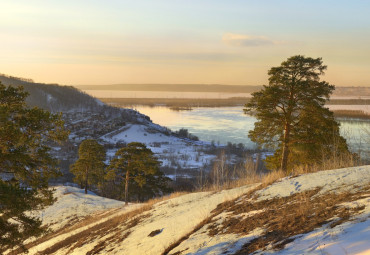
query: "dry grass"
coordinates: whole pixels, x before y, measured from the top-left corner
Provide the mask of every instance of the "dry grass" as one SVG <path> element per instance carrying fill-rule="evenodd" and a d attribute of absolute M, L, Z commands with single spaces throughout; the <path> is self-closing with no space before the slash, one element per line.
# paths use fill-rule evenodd
<path fill-rule="evenodd" d="M 60 249 L 69 247 L 69 252 L 71 252 L 75 249 L 95 239 L 103 239 L 88 254 L 95 254 L 102 250 L 108 244 L 122 241 L 130 235 L 130 229 L 137 225 L 145 218 L 149 216 L 148 211 L 153 208 L 154 204 L 159 203 L 186 194 L 183 192 L 177 192 L 166 196 L 149 200 L 139 208 L 111 218 L 105 221 L 103 220 L 117 213 L 121 209 L 119 208 L 112 209 L 108 211 L 104 211 L 81 219 L 76 223 L 75 219 L 73 224 L 69 224 L 62 229 L 47 234 L 33 242 L 26 245 L 27 249 L 31 248 L 48 241 L 58 236 L 69 233 L 89 225 L 93 225 L 89 228 L 72 235 L 67 238 L 38 253 L 41 254 L 50 254 L 55 252 Z M 104 237 L 108 234 L 108 233 L 116 232 L 116 234 L 106 239 Z M 10 254 L 18 254 L 22 252 L 20 249 L 16 249 Z M 102 220 L 102 222 L 94 225 L 93 224 Z"/>
<path fill-rule="evenodd" d="M 276 181 L 287 176 L 287 173 L 283 171 L 279 170 L 277 171 L 272 171 L 267 174 L 266 174 L 262 176 L 262 181 L 261 181 L 264 187 L 270 185 Z"/>
<path fill-rule="evenodd" d="M 194 229 L 176 241 L 170 244 L 162 253 L 162 255 L 166 255 L 172 250 L 178 246 L 184 241 L 188 239 L 192 234 L 196 232 L 200 229 L 205 225 L 209 223 L 211 223 L 210 222 L 214 216 L 213 214 L 212 216 L 208 217 L 201 222 L 197 225 L 196 225 Z M 176 252 L 174 255 L 177 254 Z"/>
<path fill-rule="evenodd" d="M 361 165 L 361 161 L 358 159 L 352 154 L 347 154 L 346 153 L 339 155 L 335 155 L 335 154 L 328 158 L 321 160 L 323 161 L 319 164 L 303 165 L 297 166 L 293 169 L 291 174 L 294 175 L 304 174 L 316 172 L 326 170 L 337 169 L 356 166 Z"/>
<path fill-rule="evenodd" d="M 225 180 L 222 185 L 210 185 L 205 187 L 201 187 L 199 191 L 217 191 L 235 188 L 251 184 L 261 184 L 244 196 L 248 198 L 252 198 L 256 191 L 268 186 L 280 179 L 289 176 L 293 176 L 325 170 L 354 166 L 356 165 L 352 155 L 346 155 L 326 160 L 322 165 L 301 166 L 296 168 L 290 173 L 279 170 L 270 172 L 262 175 L 258 174 L 254 165 L 246 164 L 243 169 L 239 169 L 240 172 L 244 172 L 244 176 L 236 180 Z M 314 190 L 296 194 L 287 198 L 274 199 L 266 204 L 266 201 L 257 204 L 256 210 L 260 210 L 268 208 L 268 213 L 280 213 L 280 208 L 284 208 L 285 204 L 293 201 L 293 206 L 296 210 L 286 207 L 285 214 L 274 218 L 281 220 L 286 214 L 294 215 L 303 221 L 299 223 L 304 224 L 304 219 L 311 216 L 306 215 L 310 212 L 313 203 L 320 204 L 318 199 L 311 201 L 313 195 L 317 194 L 318 190 Z M 348 194 L 335 195 L 331 194 L 323 200 L 335 197 L 329 207 L 331 206 L 331 214 L 325 214 L 326 207 L 328 203 L 323 203 L 318 207 L 321 213 L 316 217 L 316 221 L 313 221 L 305 228 L 298 227 L 295 231 L 311 231 L 313 226 L 320 226 L 330 218 L 330 215 L 335 215 L 341 217 L 338 223 L 348 220 L 350 214 L 362 208 L 338 210 L 334 210 L 336 203 L 352 200 L 349 192 Z M 294 239 L 280 235 L 276 232 L 272 231 L 269 235 L 261 239 L 255 240 L 254 248 L 265 247 L 266 243 L 273 242 L 275 248 L 282 248 Z M 167 254 L 194 233 L 205 225 L 211 222 L 214 217 L 222 212 L 215 210 L 212 215 L 199 224 L 190 232 L 169 246 L 163 254 Z M 210 226 L 210 235 L 218 233 L 224 231 L 225 226 L 220 229 L 211 229 L 215 226 Z M 224 209 L 232 206 L 239 198 L 234 200 L 223 203 Z M 249 224 L 252 228 L 244 230 L 252 231 L 262 221 L 255 221 L 257 225 Z M 287 221 L 283 221 L 279 228 L 283 229 Z M 323 218 L 324 220 L 320 221 L 320 215 L 328 216 Z M 238 220 L 235 220 L 235 226 L 240 226 Z M 271 219 L 264 214 L 263 219 Z M 278 237 L 282 237 L 282 240 L 274 240 Z M 352 198 L 357 198 L 354 194 Z M 248 254 L 243 252 L 239 254 Z M 229 222 L 225 225 L 232 223 Z M 289 220 L 290 218 L 284 218 Z M 316 211 L 312 215 L 314 215 Z"/>
<path fill-rule="evenodd" d="M 156 198 L 151 199 L 146 202 L 145 205 L 150 206 L 148 205 L 153 206 L 155 204 L 178 197 L 188 194 L 190 193 L 186 192 L 175 192 L 168 195 Z"/>
<path fill-rule="evenodd" d="M 186 240 L 194 233 L 206 225 L 210 237 L 221 234 L 237 234 L 244 235 L 249 233 L 256 229 L 260 228 L 264 228 L 264 233 L 247 244 L 236 254 L 249 254 L 260 249 L 265 249 L 269 244 L 275 249 L 282 249 L 287 244 L 293 241 L 295 236 L 309 232 L 328 223 L 330 227 L 334 227 L 351 219 L 352 216 L 364 209 L 364 207 L 360 206 L 352 208 L 341 206 L 342 203 L 355 201 L 370 195 L 370 185 L 355 193 L 346 192 L 340 193 L 328 193 L 323 195 L 319 195 L 320 189 L 311 190 L 291 195 L 291 196 L 280 198 L 279 197 L 259 202 L 256 201 L 256 191 L 257 191 L 287 175 L 281 171 L 276 171 L 268 174 L 261 178 L 257 178 L 262 184 L 240 197 L 236 199 L 222 203 L 216 209 L 212 211 L 210 216 L 197 225 L 194 229 L 175 242 L 169 245 L 162 254 L 167 254 Z M 218 215 L 225 213 L 232 216 L 224 218 L 223 222 L 220 225 Z M 251 212 L 257 212 L 245 218 L 239 216 Z"/>
<path fill-rule="evenodd" d="M 76 218 L 71 218 L 67 225 L 66 224 L 63 228 L 53 232 L 50 231 L 45 235 L 37 239 L 36 240 L 25 245 L 26 248 L 29 249 L 54 238 L 61 235 L 72 232 L 73 231 L 80 228 L 87 226 L 116 213 L 119 209 L 120 208 L 116 208 L 108 211 L 102 211 L 102 212 L 87 216 L 81 219 Z M 24 251 L 20 248 L 16 248 L 18 249 L 15 249 L 11 252 L 8 254 L 19 254 L 23 252 Z M 46 226 L 49 227 L 51 226 Z"/>
<path fill-rule="evenodd" d="M 335 193 L 329 193 L 318 196 L 319 189 L 302 192 L 294 194 L 288 197 L 276 198 L 259 202 L 248 200 L 253 197 L 253 192 L 241 202 L 237 200 L 229 201 L 219 205 L 212 213 L 216 215 L 223 213 L 228 213 L 233 216 L 224 219 L 223 224 L 218 224 L 215 218 L 208 227 L 210 237 L 211 236 L 231 233 L 244 235 L 258 228 L 264 228 L 264 233 L 260 236 L 252 240 L 243 246 L 243 248 L 235 254 L 249 254 L 261 249 L 265 249 L 269 244 L 275 249 L 282 249 L 288 243 L 294 240 L 294 236 L 309 232 L 330 222 L 334 218 L 339 219 L 332 222 L 331 227 L 337 225 L 349 220 L 351 216 L 361 211 L 364 207 L 347 208 L 340 205 L 341 203 L 355 201 L 361 198 L 365 195 L 369 195 L 370 185 L 361 191 L 356 193 L 351 193 L 347 192 L 339 194 Z M 239 217 L 239 215 L 249 213 L 254 211 L 259 213 L 257 213 L 245 218 Z"/>
<path fill-rule="evenodd" d="M 222 185 L 213 185 L 203 186 L 194 192 L 209 191 L 214 192 L 223 190 L 236 188 L 252 184 L 262 184 L 261 188 L 265 187 L 280 179 L 285 177 L 288 176 L 288 173 L 278 170 L 280 171 L 272 171 L 265 174 L 260 174 L 254 171 L 249 171 L 244 177 L 232 180 L 225 180 Z"/>
<path fill-rule="evenodd" d="M 51 254 L 63 248 L 69 247 L 68 253 L 72 252 L 75 249 L 81 247 L 85 244 L 97 239 L 103 239 L 92 250 L 99 250 L 99 247 L 102 247 L 105 242 L 104 237 L 109 234 L 115 233 L 113 238 L 111 238 L 110 243 L 117 243 L 121 242 L 128 237 L 129 229 L 135 226 L 141 222 L 145 218 L 151 216 L 147 213 L 152 207 L 152 205 L 145 205 L 137 209 L 120 215 L 119 215 L 107 220 L 93 226 L 68 237 L 62 241 L 58 242 L 44 250 L 39 252 L 40 255 L 47 254 Z"/>
<path fill-rule="evenodd" d="M 211 182 L 211 180 L 208 185 L 202 185 L 194 192 L 207 191 L 218 191 L 235 188 L 247 185 L 261 183 L 265 187 L 282 178 L 289 176 L 296 176 L 302 174 L 312 173 L 324 170 L 336 169 L 361 165 L 361 161 L 354 154 L 346 153 L 339 154 L 334 151 L 331 156 L 323 153 L 323 158 L 320 164 L 300 165 L 294 167 L 291 171 L 287 172 L 280 170 L 274 170 L 264 174 L 257 172 L 256 163 L 247 158 L 245 165 L 230 170 L 227 166 L 223 166 L 221 161 L 221 167 L 216 168 L 218 177 L 216 181 Z"/>
<path fill-rule="evenodd" d="M 271 233 L 267 233 L 261 238 L 252 241 L 247 250 L 255 250 L 269 243 L 277 248 L 282 247 L 289 242 L 292 235 L 296 235 L 300 231 L 311 231 L 314 227 L 323 225 L 330 217 L 337 216 L 341 219 L 331 225 L 334 226 L 348 220 L 350 215 L 355 211 L 339 209 L 336 205 L 342 201 L 349 201 L 357 197 L 350 193 L 339 196 L 324 197 L 325 202 L 320 204 L 319 200 L 311 199 L 316 194 L 317 190 L 293 195 L 287 198 L 278 198 L 260 203 L 250 203 L 236 204 L 235 200 L 223 203 L 209 217 L 199 224 L 189 233 L 168 247 L 163 254 L 168 253 L 195 232 L 205 225 L 211 223 L 215 216 L 225 211 L 231 212 L 235 215 L 256 210 L 269 209 L 260 216 L 256 215 L 248 223 L 230 218 L 226 220 L 222 226 L 213 225 L 209 227 L 211 235 L 215 235 L 226 230 L 235 233 L 245 233 L 252 230 L 258 226 L 266 226 Z M 50 254 L 62 248 L 69 248 L 70 252 L 79 247 L 96 239 L 102 239 L 88 254 L 94 254 L 100 252 L 109 244 L 121 242 L 130 235 L 130 229 L 140 223 L 144 218 L 149 216 L 148 211 L 152 209 L 155 204 L 187 194 L 183 192 L 176 192 L 167 196 L 151 199 L 140 208 L 117 216 L 92 226 L 69 237 L 40 252 L 40 254 Z M 217 191 L 223 189 L 229 189 L 251 184 L 262 183 L 258 187 L 242 197 L 252 198 L 255 191 L 263 188 L 288 175 L 284 171 L 273 171 L 263 175 L 259 174 L 253 168 L 245 166 L 243 178 L 224 182 L 221 187 L 209 186 L 206 191 Z M 28 249 L 59 236 L 100 221 L 117 213 L 118 209 L 113 209 L 87 217 L 75 224 L 46 235 L 27 245 Z M 299 167 L 293 171 L 294 175 L 322 170 L 322 166 Z M 284 230 L 286 226 L 299 225 L 312 218 L 313 213 L 319 215 L 323 219 L 313 221 L 305 227 L 292 228 L 288 231 Z M 348 165 L 348 157 L 324 164 L 328 168 L 338 168 L 338 164 Z M 18 254 L 22 251 L 17 249 L 10 254 Z M 324 214 L 325 208 L 329 208 L 329 214 Z M 320 211 L 311 211 L 311 208 L 316 208 Z M 117 233 L 113 235 L 105 236 L 112 233 Z M 286 216 L 291 214 L 293 218 Z M 278 221 L 284 223 L 279 225 Z"/>
<path fill-rule="evenodd" d="M 209 216 L 206 218 L 201 222 L 195 226 L 193 230 L 183 236 L 176 241 L 170 244 L 162 253 L 162 255 L 166 255 L 175 248 L 180 245 L 183 241 L 187 240 L 190 236 L 199 230 L 206 225 L 212 222 L 213 218 L 217 216 L 220 213 L 217 211 L 213 211 L 210 216 Z M 258 187 L 251 190 L 245 195 L 249 196 L 252 194 L 254 194 L 258 189 L 259 191 L 260 187 Z M 180 253 L 182 252 L 177 252 L 172 255 L 182 254 Z M 222 204 L 226 204 L 230 202 L 227 202 L 229 201 L 225 202 Z"/>

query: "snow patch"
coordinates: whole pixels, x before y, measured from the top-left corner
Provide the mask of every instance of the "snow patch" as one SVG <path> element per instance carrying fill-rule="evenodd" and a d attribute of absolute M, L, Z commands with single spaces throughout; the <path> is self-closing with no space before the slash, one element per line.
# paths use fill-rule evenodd
<path fill-rule="evenodd" d="M 320 192 L 321 194 L 330 191 L 338 191 L 346 189 L 354 189 L 355 184 L 360 186 L 369 183 L 370 173 L 370 165 L 365 166 L 345 168 L 333 170 L 320 171 L 315 173 L 307 174 L 296 177 L 286 177 L 255 193 L 259 196 L 258 201 L 270 199 L 276 197 L 286 197 L 296 193 L 314 189 L 317 188 L 323 188 Z"/>

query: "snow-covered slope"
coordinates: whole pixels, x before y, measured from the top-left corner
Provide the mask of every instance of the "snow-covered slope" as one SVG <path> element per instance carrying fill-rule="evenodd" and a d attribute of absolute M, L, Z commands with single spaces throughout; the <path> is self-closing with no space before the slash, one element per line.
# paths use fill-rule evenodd
<path fill-rule="evenodd" d="M 83 189 L 67 186 L 57 186 L 55 188 L 54 197 L 56 198 L 56 202 L 51 206 L 37 213 L 38 216 L 43 220 L 43 224 L 50 226 L 51 229 L 55 230 L 60 229 L 75 222 L 77 222 L 89 215 L 99 212 L 107 211 L 108 209 L 119 208 L 123 206 L 123 202 L 100 197 L 89 191 L 86 195 Z"/>
<path fill-rule="evenodd" d="M 370 166 L 357 167 L 325 171 L 293 177 L 286 177 L 268 186 L 256 184 L 217 192 L 201 192 L 169 197 L 153 204 L 132 204 L 126 207 L 120 202 L 102 198 L 92 194 L 84 195 L 80 189 L 68 187 L 57 187 L 57 202 L 42 212 L 44 224 L 50 224 L 55 232 L 29 243 L 30 254 L 154 254 L 252 254 L 333 254 L 370 254 Z"/>
<path fill-rule="evenodd" d="M 175 136 L 166 134 L 161 126 L 151 123 L 147 123 L 147 125 L 137 124 L 129 124 L 120 129 L 101 137 L 102 140 L 108 143 L 113 144 L 120 142 L 130 143 L 131 142 L 138 142 L 143 143 L 155 153 L 158 158 L 162 163 L 162 166 L 169 166 L 173 168 L 194 169 L 198 169 L 206 165 L 210 165 L 212 161 L 216 156 L 215 155 L 207 154 L 203 151 L 205 145 L 209 145 L 209 143 L 198 141 L 190 141 L 189 139 L 179 138 Z M 114 156 L 116 149 L 111 149 L 107 153 L 110 157 Z"/>

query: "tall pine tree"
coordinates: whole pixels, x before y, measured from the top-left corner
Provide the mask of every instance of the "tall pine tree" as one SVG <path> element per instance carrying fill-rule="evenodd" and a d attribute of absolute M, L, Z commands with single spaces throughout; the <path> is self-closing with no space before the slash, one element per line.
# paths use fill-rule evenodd
<path fill-rule="evenodd" d="M 160 193 L 170 191 L 167 187 L 167 182 L 168 180 L 159 169 L 160 162 L 155 158 L 153 152 L 143 144 L 138 142 L 133 142 L 117 151 L 114 158 L 111 161 L 107 175 L 107 180 L 116 180 L 124 185 L 124 199 L 126 204 L 128 204 L 129 194 L 135 196 L 139 199 L 147 196 L 151 197 Z"/>
<path fill-rule="evenodd" d="M 24 240 L 32 236 L 40 235 L 45 229 L 41 228 L 41 221 L 25 213 L 26 211 L 40 209 L 53 202 L 52 194 L 52 190 L 48 189 L 48 180 L 59 175 L 56 161 L 51 154 L 50 144 L 56 142 L 62 142 L 67 138 L 68 132 L 64 129 L 64 125 L 60 114 L 55 115 L 38 108 L 27 108 L 25 100 L 29 93 L 24 91 L 22 87 L 6 87 L 0 83 L 0 206 L 1 210 L 0 215 L 0 252 L 13 247 L 17 245 L 21 245 Z"/>
<path fill-rule="evenodd" d="M 105 148 L 101 145 L 94 139 L 86 139 L 80 144 L 78 153 L 80 158 L 70 167 L 70 171 L 75 175 L 74 181 L 80 185 L 85 188 L 85 194 L 87 194 L 88 187 L 94 185 L 98 185 L 103 182 L 105 173 L 105 163 L 106 155 Z"/>
<path fill-rule="evenodd" d="M 322 58 L 311 58 L 298 55 L 289 58 L 279 66 L 271 68 L 268 73 L 269 77 L 269 86 L 264 86 L 261 91 L 253 93 L 251 101 L 245 105 L 244 113 L 253 112 L 257 119 L 254 129 L 248 133 L 251 140 L 264 147 L 275 149 L 275 155 L 266 159 L 268 165 L 272 168 L 286 171 L 295 165 L 318 163 L 330 153 L 349 153 L 345 139 L 339 133 L 339 125 L 335 120 L 332 112 L 325 108 L 324 104 L 329 98 L 335 87 L 324 81 L 320 81 L 320 77 L 328 67 L 322 64 Z"/>

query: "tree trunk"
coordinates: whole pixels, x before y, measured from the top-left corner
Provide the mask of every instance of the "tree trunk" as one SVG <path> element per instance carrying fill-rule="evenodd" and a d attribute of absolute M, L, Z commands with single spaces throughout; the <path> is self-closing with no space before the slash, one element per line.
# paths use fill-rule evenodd
<path fill-rule="evenodd" d="M 127 169 L 126 173 L 125 182 L 125 205 L 129 204 L 128 203 L 128 193 L 129 177 L 129 172 Z"/>
<path fill-rule="evenodd" d="M 88 184 L 88 169 L 86 166 L 86 170 L 85 185 L 85 194 L 87 194 Z"/>
<path fill-rule="evenodd" d="M 261 154 L 259 153 L 257 153 L 256 162 L 254 168 L 255 172 L 258 173 L 260 168 L 260 163 L 261 165 L 260 161 L 261 163 Z"/>
<path fill-rule="evenodd" d="M 281 168 L 281 170 L 286 172 L 287 170 L 288 159 L 289 153 L 289 149 L 290 131 L 290 126 L 288 122 L 285 124 L 284 131 L 284 136 L 282 150 Z"/>

